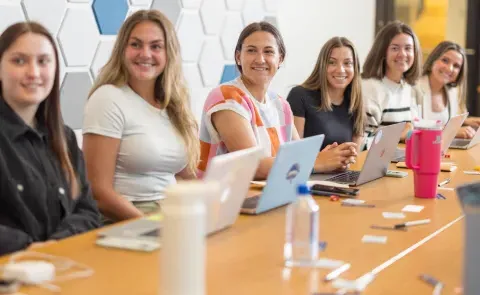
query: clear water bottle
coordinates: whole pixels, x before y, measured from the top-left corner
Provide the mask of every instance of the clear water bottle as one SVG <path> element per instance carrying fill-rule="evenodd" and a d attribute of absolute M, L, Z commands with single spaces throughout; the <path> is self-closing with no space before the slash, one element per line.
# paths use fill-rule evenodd
<path fill-rule="evenodd" d="M 287 207 L 286 220 L 286 239 L 284 247 L 284 253 L 285 265 L 289 267 L 296 266 L 314 266 L 318 259 L 319 247 L 319 207 L 311 196 L 309 188 L 305 183 L 297 186 L 297 199 Z"/>

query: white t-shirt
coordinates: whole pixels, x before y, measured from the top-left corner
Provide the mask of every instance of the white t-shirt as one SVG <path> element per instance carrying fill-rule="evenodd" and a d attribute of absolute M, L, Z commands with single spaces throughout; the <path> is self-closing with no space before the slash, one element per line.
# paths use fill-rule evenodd
<path fill-rule="evenodd" d="M 187 160 L 185 145 L 183 140 L 169 119 L 165 109 L 161 110 L 154 107 L 137 94 L 128 86 L 118 87 L 111 85 L 104 85 L 97 89 L 91 96 L 87 102 L 84 114 L 83 134 L 91 133 L 119 139 L 121 140 L 116 162 L 114 180 L 114 190 L 131 201 L 150 201 L 162 199 L 165 187 L 176 182 L 175 174 L 185 168 Z"/>

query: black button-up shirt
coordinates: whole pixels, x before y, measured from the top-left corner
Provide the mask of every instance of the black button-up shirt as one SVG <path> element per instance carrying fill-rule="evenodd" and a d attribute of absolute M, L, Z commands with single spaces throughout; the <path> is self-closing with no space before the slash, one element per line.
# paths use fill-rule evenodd
<path fill-rule="evenodd" d="M 60 164 L 49 145 L 49 137 L 47 128 L 41 125 L 36 129 L 29 127 L 10 107 L 4 100 L 0 97 L 0 255 L 26 248 L 30 243 L 55 239 L 60 239 L 95 228 L 100 227 L 100 215 L 86 179 L 84 163 L 82 153 L 78 147 L 74 132 L 69 128 L 65 126 L 67 143 L 73 167 L 79 177 L 80 195 L 74 199 L 71 195 L 71 191 Z"/>

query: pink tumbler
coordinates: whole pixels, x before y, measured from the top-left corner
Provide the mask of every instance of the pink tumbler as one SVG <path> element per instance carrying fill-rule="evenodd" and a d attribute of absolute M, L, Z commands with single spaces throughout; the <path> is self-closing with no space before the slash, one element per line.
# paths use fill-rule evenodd
<path fill-rule="evenodd" d="M 440 171 L 441 159 L 441 153 L 442 131 L 441 123 L 429 121 L 423 121 L 421 122 L 416 122 L 414 130 L 407 136 L 406 145 L 406 166 L 414 172 L 414 192 L 416 197 L 421 198 L 436 198 L 438 175 Z"/>

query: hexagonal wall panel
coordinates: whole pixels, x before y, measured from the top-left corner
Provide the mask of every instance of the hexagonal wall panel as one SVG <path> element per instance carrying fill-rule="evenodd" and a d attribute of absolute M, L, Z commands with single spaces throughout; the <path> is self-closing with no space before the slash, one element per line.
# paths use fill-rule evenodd
<path fill-rule="evenodd" d="M 243 9 L 244 4 L 245 0 L 225 0 L 226 2 L 227 8 L 230 10 L 239 11 Z"/>
<path fill-rule="evenodd" d="M 264 19 L 264 21 L 268 22 L 278 28 L 277 18 L 272 16 L 266 16 Z"/>
<path fill-rule="evenodd" d="M 230 13 L 225 20 L 222 32 L 221 33 L 221 41 L 224 52 L 225 58 L 229 60 L 234 60 L 234 52 L 237 40 L 244 26 L 240 13 Z"/>
<path fill-rule="evenodd" d="M 91 78 L 87 72 L 71 72 L 66 75 L 61 91 L 61 108 L 63 117 L 66 124 L 73 129 L 82 128 L 83 118 L 83 111 L 87 96 L 92 84 Z"/>
<path fill-rule="evenodd" d="M 251 23 L 253 22 L 257 22 L 261 21 L 264 17 L 265 16 L 264 5 L 263 1 L 255 0 L 246 0 L 245 5 L 243 9 L 242 15 L 244 20 L 245 26 L 247 26 Z"/>
<path fill-rule="evenodd" d="M 186 80 L 187 84 L 190 89 L 193 88 L 198 88 L 203 87 L 203 85 L 198 66 L 196 63 L 183 63 L 182 68 L 183 68 L 184 76 Z"/>
<path fill-rule="evenodd" d="M 89 8 L 82 9 L 78 8 L 68 8 L 66 15 L 58 35 L 60 46 L 64 55 L 67 66 L 89 66 L 93 58 L 98 43 L 99 35 L 97 25 L 91 9 Z"/>
<path fill-rule="evenodd" d="M 167 17 L 173 24 L 177 24 L 178 20 L 180 16 L 181 8 L 180 0 L 171 0 L 167 1 L 163 0 L 153 0 L 151 8 L 155 9 L 160 11 L 167 16 Z"/>
<path fill-rule="evenodd" d="M 115 40 L 109 40 L 107 41 L 101 41 L 98 46 L 96 53 L 91 66 L 92 75 L 95 79 L 99 73 L 101 69 L 106 63 L 110 57 L 114 46 Z"/>
<path fill-rule="evenodd" d="M 130 0 L 130 4 L 135 6 L 139 5 L 137 6 L 150 6 L 152 2 L 152 0 Z"/>
<path fill-rule="evenodd" d="M 239 71 L 237 69 L 235 64 L 231 65 L 225 65 L 223 71 L 220 83 L 224 83 L 232 80 L 236 78 L 240 75 Z"/>
<path fill-rule="evenodd" d="M 204 0 L 200 12 L 204 27 L 205 33 L 208 34 L 214 35 L 218 34 L 223 24 L 225 16 L 226 10 L 224 0 Z"/>
<path fill-rule="evenodd" d="M 57 35 L 64 14 L 66 10 L 66 0 L 51 0 L 47 1 L 29 0 L 23 0 L 22 4 L 29 20 L 33 21 L 37 21 L 43 24 L 53 35 Z"/>
<path fill-rule="evenodd" d="M 92 0 L 68 0 L 68 2 L 77 3 L 91 3 Z"/>
<path fill-rule="evenodd" d="M 8 27 L 16 22 L 25 21 L 25 17 L 21 6 L 19 2 L 18 5 L 3 5 L 0 9 L 0 32 L 2 32 Z"/>
<path fill-rule="evenodd" d="M 217 38 L 205 41 L 200 58 L 199 62 L 199 66 L 203 81 L 204 86 L 216 86 L 219 82 L 222 75 L 224 61 L 223 57 L 221 44 Z"/>
<path fill-rule="evenodd" d="M 266 11 L 272 13 L 276 13 L 280 4 L 281 3 L 279 2 L 283 0 L 263 0 L 265 4 L 265 7 Z"/>
<path fill-rule="evenodd" d="M 182 4 L 183 7 L 189 9 L 196 9 L 200 8 L 200 7 L 202 0 L 181 0 Z M 169 0 L 172 1 L 181 1 L 179 0 Z M 164 1 L 166 0 L 162 0 Z"/>
<path fill-rule="evenodd" d="M 197 62 L 202 46 L 204 38 L 202 27 L 202 23 L 200 17 L 198 13 L 190 12 L 183 12 L 181 17 L 179 21 L 178 32 L 178 36 L 181 47 L 181 53 L 183 61 L 192 62 Z"/>
<path fill-rule="evenodd" d="M 129 6 L 128 5 L 127 0 L 94 0 L 92 6 L 97 23 L 101 34 L 106 35 L 116 35 L 118 32 L 127 14 Z"/>

